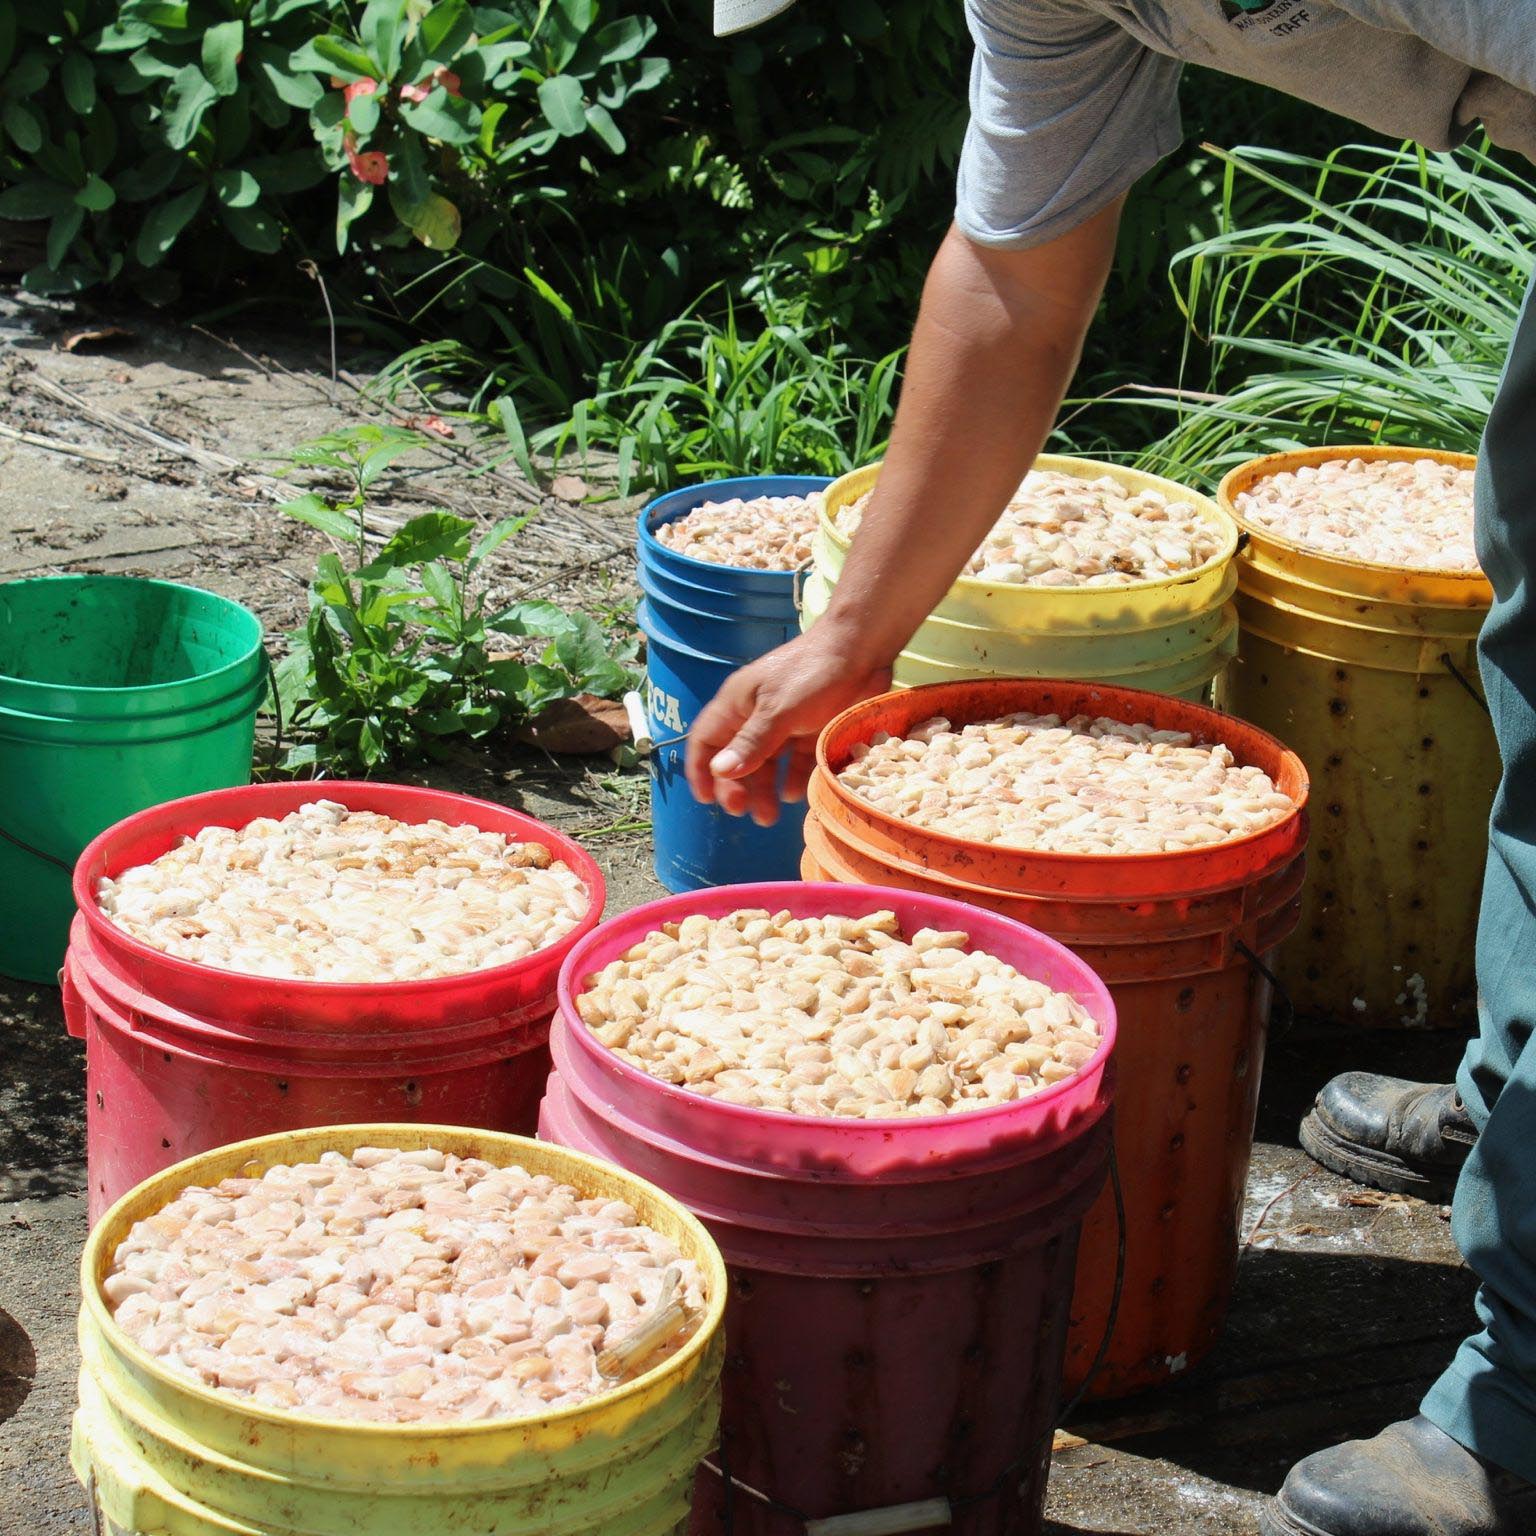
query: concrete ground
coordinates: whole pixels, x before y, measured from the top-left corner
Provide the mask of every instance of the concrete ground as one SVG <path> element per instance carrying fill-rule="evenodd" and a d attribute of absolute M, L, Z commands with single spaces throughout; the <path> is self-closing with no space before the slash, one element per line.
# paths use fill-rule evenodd
<path fill-rule="evenodd" d="M 1314 1168 L 1296 1148 L 1295 1125 L 1317 1087 L 1335 1071 L 1361 1066 L 1443 1081 L 1454 1069 L 1461 1042 L 1427 1033 L 1382 1037 L 1299 1026 L 1270 1044 L 1237 1291 L 1225 1337 L 1213 1357 L 1166 1393 L 1080 1411 L 1058 1439 L 1050 1488 L 1048 1536 L 1095 1532 L 1143 1536 L 1252 1536 L 1258 1504 L 1300 1454 L 1407 1414 L 1471 1323 L 1472 1287 L 1440 1210 L 1414 1201 L 1363 1202 L 1357 1189 Z M 204 333 L 129 319 L 135 337 L 67 352 L 61 346 L 87 319 L 0 301 L 0 579 L 55 570 L 106 570 L 189 579 L 252 603 L 275 631 L 298 621 L 312 536 L 276 517 L 264 485 L 267 455 L 367 411 L 354 392 L 317 372 L 317 348 L 294 345 L 280 361 L 246 338 L 246 354 Z M 0 1532 L 7 1536 L 88 1536 L 93 1527 L 65 1459 L 74 1398 L 76 1267 L 84 1233 L 83 1050 L 65 1034 L 55 991 L 0 982 Z M 582 835 L 610 879 L 610 913 L 659 894 L 635 820 L 639 783 L 594 766 L 498 745 L 425 777 L 516 806 Z M 539 537 L 512 545 L 496 578 L 510 595 L 535 590 L 606 609 L 622 602 L 629 580 L 624 516 L 546 501 Z M 443 461 L 394 488 L 402 516 L 428 501 L 499 515 L 517 501 L 506 486 Z"/>

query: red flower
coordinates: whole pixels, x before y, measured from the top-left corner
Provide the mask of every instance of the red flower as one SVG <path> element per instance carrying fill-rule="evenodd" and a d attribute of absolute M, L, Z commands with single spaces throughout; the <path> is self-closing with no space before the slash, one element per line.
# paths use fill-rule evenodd
<path fill-rule="evenodd" d="M 387 180 L 389 172 L 389 163 L 387 155 L 380 151 L 358 152 L 352 135 L 348 134 L 343 141 L 348 161 L 353 173 L 359 180 L 372 185 L 383 185 Z"/>
<path fill-rule="evenodd" d="M 380 84 L 377 80 L 365 77 L 345 85 L 343 89 L 344 102 L 349 106 L 356 97 L 374 95 L 377 91 Z"/>
<path fill-rule="evenodd" d="M 402 99 L 418 103 L 425 100 L 433 87 L 437 85 L 442 86 L 448 95 L 458 97 L 462 96 L 460 76 L 440 66 L 433 73 L 428 81 L 401 87 L 399 93 Z"/>

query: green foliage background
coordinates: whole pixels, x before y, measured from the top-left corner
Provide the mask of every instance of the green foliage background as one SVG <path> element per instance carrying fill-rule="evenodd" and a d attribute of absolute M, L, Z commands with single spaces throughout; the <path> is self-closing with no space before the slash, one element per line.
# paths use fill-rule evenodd
<path fill-rule="evenodd" d="M 816 386 L 786 398 L 750 385 L 751 421 L 772 420 L 777 469 L 837 467 L 829 441 L 851 433 L 864 457 L 880 449 L 897 365 L 930 256 L 950 216 L 970 45 L 958 0 L 815 0 L 751 35 L 714 39 L 708 0 L 355 0 L 34 0 L 0 8 L 0 220 L 43 221 L 46 253 L 25 280 L 44 293 L 115 289 L 209 313 L 273 300 L 323 321 L 318 295 L 296 266 L 313 260 L 339 310 L 395 350 L 428 341 L 420 366 L 474 386 L 518 443 L 624 445 L 651 478 L 668 479 L 744 452 L 740 412 L 716 432 L 720 404 L 756 368 L 763 336 L 787 336 L 817 366 Z M 1115 275 L 1079 381 L 1084 394 L 1175 376 L 1185 327 L 1167 278 L 1167 257 L 1243 213 L 1223 204 L 1222 168 L 1199 144 L 1267 143 L 1318 156 L 1361 131 L 1257 87 L 1191 70 L 1184 91 L 1187 144 L 1132 195 Z M 784 428 L 812 408 L 830 424 L 820 436 Z"/>

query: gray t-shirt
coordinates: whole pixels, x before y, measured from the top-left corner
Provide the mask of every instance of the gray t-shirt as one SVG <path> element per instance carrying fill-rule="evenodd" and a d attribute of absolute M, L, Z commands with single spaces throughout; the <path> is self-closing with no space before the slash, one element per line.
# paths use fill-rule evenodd
<path fill-rule="evenodd" d="M 1536 0 L 964 0 L 975 49 L 970 86 L 971 119 L 960 163 L 956 217 L 962 231 L 982 245 L 1022 249 L 1055 238 L 1105 208 L 1182 140 L 1176 88 L 1185 61 L 1275 87 L 1391 136 L 1414 139 L 1432 149 L 1450 148 L 1481 122 L 1493 141 L 1536 159 Z"/>

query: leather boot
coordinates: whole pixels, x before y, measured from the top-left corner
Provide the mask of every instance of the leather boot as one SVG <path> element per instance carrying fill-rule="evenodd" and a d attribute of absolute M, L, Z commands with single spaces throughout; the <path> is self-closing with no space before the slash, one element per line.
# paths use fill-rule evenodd
<path fill-rule="evenodd" d="M 1450 1202 L 1459 1171 L 1477 1137 L 1453 1085 L 1428 1085 L 1356 1071 L 1336 1077 L 1323 1089 L 1299 1130 L 1301 1145 L 1312 1158 L 1330 1170 L 1363 1185 L 1443 1204 Z"/>
<path fill-rule="evenodd" d="M 1479 1459 L 1423 1416 L 1392 1425 L 1372 1440 L 1348 1442 L 1310 1456 L 1293 1468 L 1277 1498 L 1260 1515 L 1263 1536 L 1530 1536 L 1536 1529 L 1536 1487 Z"/>

